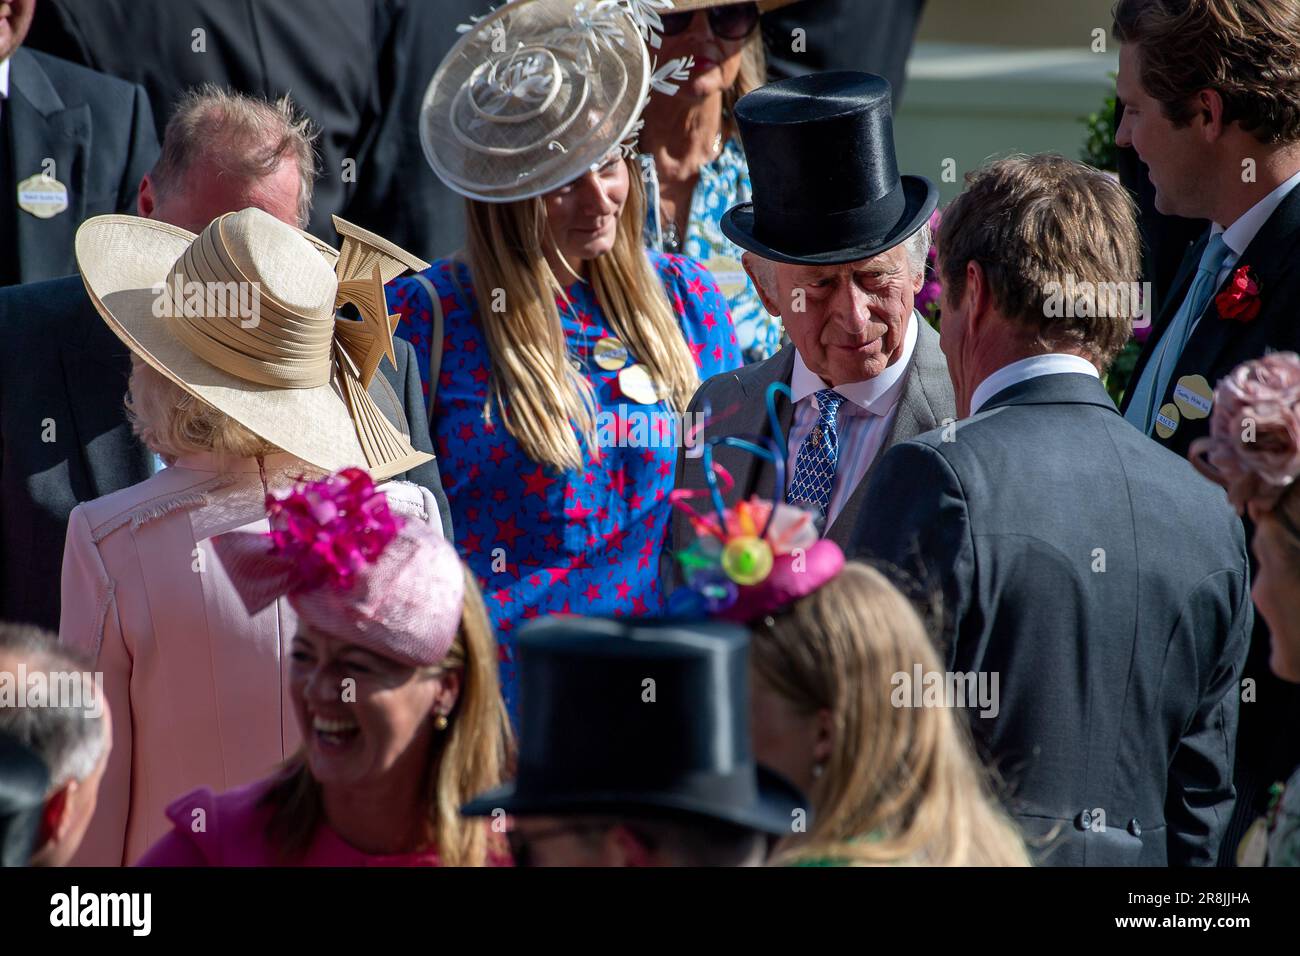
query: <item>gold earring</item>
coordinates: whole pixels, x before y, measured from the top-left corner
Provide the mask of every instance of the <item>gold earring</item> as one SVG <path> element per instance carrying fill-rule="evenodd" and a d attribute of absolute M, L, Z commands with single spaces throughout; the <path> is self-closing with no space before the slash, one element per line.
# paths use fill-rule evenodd
<path fill-rule="evenodd" d="M 435 726 L 438 731 L 444 731 L 448 725 L 448 719 L 446 715 L 439 713 L 435 719 Z"/>

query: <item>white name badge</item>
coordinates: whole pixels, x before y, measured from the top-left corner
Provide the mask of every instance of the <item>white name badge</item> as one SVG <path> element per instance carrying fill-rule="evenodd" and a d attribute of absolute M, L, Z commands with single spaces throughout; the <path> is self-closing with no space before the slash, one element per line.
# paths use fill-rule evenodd
<path fill-rule="evenodd" d="M 705 265 L 714 277 L 720 291 L 726 298 L 731 299 L 743 292 L 748 284 L 748 276 L 741 263 L 728 257 L 715 257 L 706 261 Z"/>
<path fill-rule="evenodd" d="M 19 208 L 40 219 L 49 219 L 68 209 L 68 194 L 67 187 L 56 179 L 42 174 L 36 174 L 20 182 L 17 187 L 17 198 Z"/>

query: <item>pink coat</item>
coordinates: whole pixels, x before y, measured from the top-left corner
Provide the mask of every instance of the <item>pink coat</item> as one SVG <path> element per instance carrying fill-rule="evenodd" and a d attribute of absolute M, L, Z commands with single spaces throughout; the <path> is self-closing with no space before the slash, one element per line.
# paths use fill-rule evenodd
<path fill-rule="evenodd" d="M 175 827 L 138 861 L 138 866 L 189 867 L 222 866 L 268 866 L 283 865 L 272 845 L 267 842 L 264 832 L 272 810 L 257 804 L 272 782 L 268 779 L 221 794 L 214 794 L 208 789 L 197 790 L 175 801 L 166 812 Z M 348 867 L 371 866 L 439 866 L 439 859 L 435 851 L 383 856 L 366 854 L 348 844 L 327 825 L 321 825 L 307 853 L 294 865 Z M 489 854 L 488 866 L 511 866 L 508 854 Z"/>
<path fill-rule="evenodd" d="M 64 553 L 60 640 L 96 658 L 113 718 L 113 746 L 95 814 L 73 865 L 129 865 L 170 829 L 164 810 L 177 797 L 201 786 L 224 791 L 265 777 L 297 749 L 301 737 L 284 682 L 296 617 L 284 598 L 250 618 L 215 555 L 210 538 L 232 530 L 267 531 L 263 490 L 256 461 L 187 456 L 141 483 L 76 507 L 71 514 Z M 385 485 L 393 511 L 440 526 L 437 508 L 429 492 L 410 483 Z M 267 479 L 274 490 L 284 489 L 301 474 L 319 472 L 289 455 L 266 458 Z"/>

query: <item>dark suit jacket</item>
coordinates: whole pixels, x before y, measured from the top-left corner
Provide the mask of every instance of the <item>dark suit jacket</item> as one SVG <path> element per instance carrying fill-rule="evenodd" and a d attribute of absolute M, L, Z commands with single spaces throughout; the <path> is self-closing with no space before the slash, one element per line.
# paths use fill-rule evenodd
<path fill-rule="evenodd" d="M 3 117 L 0 135 L 0 244 L 0 285 L 39 281 L 75 272 L 74 235 L 83 220 L 104 213 L 135 212 L 138 184 L 159 155 L 152 114 L 143 89 L 42 53 L 20 48 L 11 56 L 9 97 L 0 107 Z M 48 170 L 46 160 L 53 160 L 52 176 L 67 188 L 68 209 L 45 220 L 19 208 L 16 184 Z"/>
<path fill-rule="evenodd" d="M 826 534 L 847 550 L 871 474 L 888 448 L 956 417 L 954 402 L 946 361 L 939 348 L 937 332 L 920 320 L 916 347 L 890 431 L 859 485 Z M 696 415 L 707 401 L 718 420 L 706 427 L 702 437 L 708 439 L 731 435 L 771 437 L 765 402 L 766 389 L 772 382 L 790 383 L 795 357 L 794 345 L 788 345 L 768 360 L 715 376 L 704 382 L 693 398 L 688 411 Z M 741 450 L 724 446 L 716 448 L 713 459 L 729 471 L 736 483 L 728 505 L 755 494 L 771 500 L 776 476 L 771 465 Z M 672 549 L 665 549 L 660 571 L 667 594 L 680 580 L 672 553 L 690 545 L 693 536 L 688 523 L 680 512 L 674 511 L 672 522 Z M 683 448 L 678 455 L 675 488 L 704 489 L 705 485 L 701 458 L 687 457 Z M 788 401 L 778 399 L 778 414 L 783 432 L 788 436 L 794 409 Z"/>
<path fill-rule="evenodd" d="M 155 110 L 159 139 L 179 97 L 188 88 L 209 82 L 273 100 L 287 93 L 320 128 L 321 175 L 317 183 L 310 232 L 336 245 L 330 214 L 339 215 L 430 261 L 458 249 L 464 237 L 463 200 L 441 184 L 424 159 L 418 132 L 419 107 L 426 87 L 445 53 L 459 38 L 455 26 L 487 12 L 493 0 L 41 0 L 26 44 L 143 85 Z M 205 29 L 206 53 L 193 52 L 192 30 Z M 355 160 L 355 175 L 345 175 L 344 160 Z"/>
<path fill-rule="evenodd" d="M 152 474 L 152 456 L 133 436 L 122 406 L 130 371 L 129 353 L 94 310 L 78 275 L 42 283 L 0 289 L 0 333 L 7 345 L 0 353 L 0 620 L 29 622 L 53 630 L 58 629 L 62 556 L 69 514 L 78 503 L 91 500 L 140 482 Z M 372 381 L 371 392 L 386 415 L 410 435 L 413 448 L 433 454 L 417 365 L 409 342 L 394 340 L 398 368 L 381 362 L 382 376 Z M 398 477 L 427 487 L 437 500 L 444 529 L 451 538 L 451 518 L 435 461 Z"/>
<path fill-rule="evenodd" d="M 880 462 L 863 503 L 856 553 L 935 584 L 944 596 L 943 642 L 949 669 L 999 675 L 999 708 L 995 717 L 970 716 L 976 740 L 1014 789 L 1011 808 L 1027 837 L 1043 843 L 1042 862 L 1055 865 L 1212 864 L 1233 804 L 1232 768 L 1241 672 L 1253 616 L 1243 530 L 1223 493 L 1175 455 L 1153 443 L 1121 418 L 1098 380 L 1082 374 L 1055 374 L 1021 382 L 1000 392 L 975 416 L 894 447 Z"/>
<path fill-rule="evenodd" d="M 1247 324 L 1221 318 L 1213 300 L 1191 336 L 1170 379 L 1168 392 L 1158 399 L 1157 407 L 1173 400 L 1173 390 L 1183 376 L 1201 374 L 1211 387 L 1238 365 L 1272 351 L 1300 351 L 1300 327 L 1295 306 L 1300 302 L 1300 270 L 1294 266 L 1300 253 L 1300 191 L 1291 192 L 1261 228 L 1232 270 L 1248 265 L 1259 278 L 1261 306 L 1258 316 Z M 1278 728 L 1300 725 L 1300 686 L 1278 679 L 1269 668 L 1270 640 L 1265 619 L 1257 615 L 1251 651 L 1243 676 L 1255 682 L 1256 698 L 1242 708 L 1237 780 L 1242 799 L 1224 859 L 1227 863 L 1245 827 L 1267 809 L 1269 784 L 1287 777 L 1300 761 L 1300 734 L 1278 733 Z M 1208 228 L 1185 256 L 1135 368 L 1133 382 L 1141 374 L 1188 291 L 1209 236 Z M 1209 416 L 1193 421 L 1182 415 L 1178 429 L 1168 439 L 1153 435 L 1154 440 L 1185 457 L 1193 440 L 1209 433 Z M 1248 540 L 1253 532 L 1249 522 L 1245 523 Z"/>
<path fill-rule="evenodd" d="M 884 76 L 891 84 L 895 113 L 902 99 L 906 63 L 911 52 L 926 0 L 803 0 L 797 3 L 764 15 L 763 25 L 768 54 L 769 73 L 773 80 L 815 72 L 838 70 L 866 71 Z M 805 50 L 795 51 L 793 32 L 802 29 Z"/>

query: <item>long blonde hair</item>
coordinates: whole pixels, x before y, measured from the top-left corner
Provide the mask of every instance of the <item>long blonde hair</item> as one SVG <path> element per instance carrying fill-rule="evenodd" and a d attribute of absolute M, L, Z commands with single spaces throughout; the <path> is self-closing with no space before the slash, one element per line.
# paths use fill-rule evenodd
<path fill-rule="evenodd" d="M 435 846 L 442 866 L 482 866 L 490 849 L 506 852 L 503 843 L 491 847 L 494 836 L 485 820 L 463 818 L 458 809 L 475 795 L 498 785 L 511 772 L 512 734 L 498 682 L 497 650 L 488 614 L 474 576 L 462 565 L 466 587 L 460 627 L 446 659 L 432 671 L 461 670 L 462 676 L 457 703 L 449 715 L 447 729 L 434 733 L 429 760 L 426 839 Z M 287 863 L 305 854 L 325 816 L 321 792 L 301 749 L 285 766 L 261 802 L 272 809 L 266 834 Z"/>
<path fill-rule="evenodd" d="M 964 715 L 946 707 L 896 707 L 891 704 L 893 674 L 912 673 L 916 663 L 927 673 L 940 672 L 940 661 L 914 608 L 881 573 L 863 564 L 850 562 L 836 578 L 754 631 L 751 654 L 756 675 L 804 715 L 829 710 L 833 728 L 833 751 L 809 796 L 817 813 L 807 836 L 787 839 L 779 850 L 780 863 L 820 858 L 861 865 L 1029 865 L 1025 846 L 1011 820 L 997 804 L 973 750 Z"/>
<path fill-rule="evenodd" d="M 491 358 L 489 394 L 483 415 L 488 418 L 495 400 L 506 428 L 532 460 L 564 470 L 581 470 L 584 464 L 578 434 L 590 449 L 597 447 L 595 400 L 590 383 L 573 367 L 556 302 L 564 290 L 546 261 L 546 214 L 542 197 L 504 204 L 467 201 L 467 254 L 482 326 Z M 639 170 L 629 158 L 630 191 L 619 221 L 613 249 L 590 262 L 590 283 L 611 330 L 650 375 L 660 392 L 676 410 L 684 410 L 699 383 L 697 368 L 658 276 L 650 265 L 642 240 L 646 195 Z M 504 292 L 504 311 L 492 309 Z"/>

